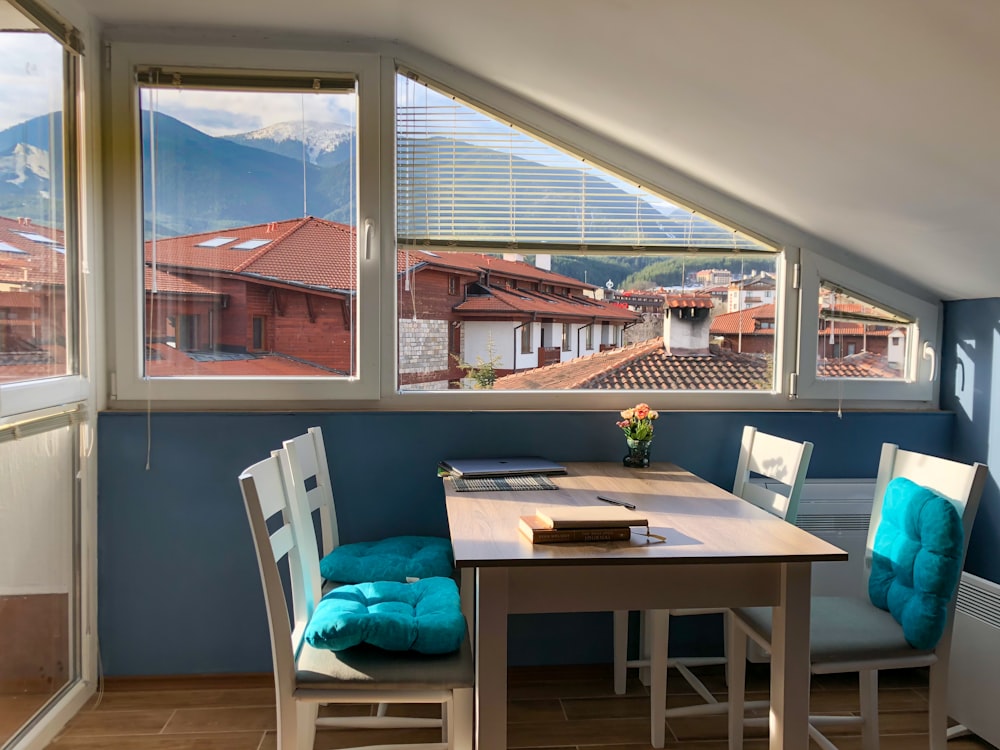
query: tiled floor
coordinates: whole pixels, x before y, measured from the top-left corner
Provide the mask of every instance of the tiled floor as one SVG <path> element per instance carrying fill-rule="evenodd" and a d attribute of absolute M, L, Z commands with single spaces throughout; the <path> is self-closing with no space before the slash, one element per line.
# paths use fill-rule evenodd
<path fill-rule="evenodd" d="M 192 679 L 109 680 L 101 697 L 92 701 L 50 746 L 51 750 L 266 750 L 276 748 L 273 690 L 269 676 Z M 609 665 L 511 669 L 509 680 L 509 748 L 587 748 L 591 750 L 643 750 L 649 747 L 647 690 L 634 678 L 625 696 L 614 696 Z M 926 747 L 926 670 L 883 672 L 880 686 L 882 750 L 915 750 Z M 725 716 L 668 720 L 667 747 L 676 750 L 723 750 L 726 746 Z M 814 679 L 811 710 L 816 713 L 847 713 L 858 711 L 856 682 L 843 676 Z M 376 738 L 369 730 L 363 740 L 356 731 L 326 730 L 318 732 L 316 750 L 329 750 L 357 744 L 435 740 L 437 730 L 380 731 Z M 697 702 L 697 697 L 686 691 L 686 683 L 671 671 L 668 706 Z M 752 665 L 748 677 L 748 699 L 766 698 L 767 673 Z M 950 741 L 948 750 L 982 750 L 993 746 L 972 736 Z M 763 750 L 768 745 L 761 729 L 747 729 L 747 750 Z M 721 696 L 724 692 L 721 668 L 705 668 L 706 683 Z M 861 744 L 856 734 L 839 734 L 834 738 L 842 750 L 857 750 Z M 406 713 L 421 715 L 426 709 L 414 707 Z"/>

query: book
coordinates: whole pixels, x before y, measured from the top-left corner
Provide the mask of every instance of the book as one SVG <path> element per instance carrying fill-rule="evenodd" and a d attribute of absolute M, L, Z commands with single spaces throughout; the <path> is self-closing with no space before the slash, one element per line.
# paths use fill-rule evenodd
<path fill-rule="evenodd" d="M 620 541 L 628 540 L 632 534 L 628 526 L 597 528 L 590 527 L 586 528 L 555 529 L 547 525 L 536 515 L 520 516 L 519 523 L 519 530 L 534 544 L 559 543 L 584 543 Z"/>
<path fill-rule="evenodd" d="M 642 514 L 625 507 L 613 505 L 602 505 L 600 506 L 561 506 L 536 509 L 535 514 L 546 527 L 559 530 L 572 529 L 603 528 L 602 529 L 635 526 L 648 526 L 648 521 Z"/>

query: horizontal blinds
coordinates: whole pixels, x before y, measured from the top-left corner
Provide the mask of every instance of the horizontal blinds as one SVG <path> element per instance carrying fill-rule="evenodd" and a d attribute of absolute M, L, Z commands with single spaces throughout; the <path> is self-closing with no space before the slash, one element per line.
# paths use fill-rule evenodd
<path fill-rule="evenodd" d="M 53 430 L 78 424 L 86 421 L 86 410 L 83 404 L 49 411 L 46 413 L 12 422 L 0 424 L 0 443 L 7 442 L 45 433 Z"/>
<path fill-rule="evenodd" d="M 152 67 L 140 67 L 136 72 L 138 82 L 145 88 L 185 88 L 218 90 L 249 89 L 259 91 L 294 92 L 352 93 L 357 89 L 354 77 L 318 77 L 294 75 L 240 73 L 230 74 L 226 72 Z"/>
<path fill-rule="evenodd" d="M 401 75 L 397 77 L 397 226 L 400 243 L 435 245 L 490 245 L 523 249 L 557 247 L 616 249 L 657 248 L 717 251 L 772 251 L 776 249 L 614 176 L 455 99 L 432 90 L 423 83 Z"/>
<path fill-rule="evenodd" d="M 82 55 L 84 51 L 84 45 L 79 32 L 76 28 L 33 0 L 8 0 L 9 4 L 26 16 L 40 28 L 48 32 L 54 37 L 68 50 L 76 54 Z"/>

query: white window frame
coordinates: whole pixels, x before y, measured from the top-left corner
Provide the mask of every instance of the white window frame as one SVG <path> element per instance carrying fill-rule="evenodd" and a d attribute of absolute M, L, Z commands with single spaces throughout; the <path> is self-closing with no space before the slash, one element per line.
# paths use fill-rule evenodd
<path fill-rule="evenodd" d="M 67 254 L 65 285 L 66 325 L 67 338 L 72 337 L 73 345 L 67 347 L 68 367 L 73 373 L 0 384 L 0 418 L 25 414 L 50 407 L 87 400 L 90 391 L 90 386 L 85 373 L 85 353 L 86 341 L 80 316 L 80 301 L 85 291 L 79 269 L 83 263 L 83 233 L 81 184 L 82 174 L 82 84 L 83 70 L 80 56 L 64 52 L 72 61 L 71 65 L 64 65 L 63 127 L 64 223 L 63 229 Z M 56 42 L 64 41 L 56 37 Z"/>
<path fill-rule="evenodd" d="M 623 396 L 642 397 L 656 408 L 760 410 L 833 409 L 842 406 L 872 407 L 871 398 L 892 399 L 892 408 L 932 408 L 938 385 L 920 382 L 929 373 L 930 361 L 917 362 L 920 376 L 911 383 L 861 383 L 860 388 L 814 387 L 807 374 L 815 372 L 815 337 L 805 332 L 817 323 L 814 309 L 802 316 L 794 266 L 800 262 L 800 245 L 813 238 L 750 207 L 483 80 L 411 50 L 402 61 L 395 47 L 389 53 L 347 54 L 303 51 L 119 43 L 111 45 L 108 106 L 103 117 L 111 129 L 107 142 L 112 157 L 105 180 L 114 206 L 106 228 L 110 255 L 108 289 L 113 324 L 109 322 L 112 408 L 134 408 L 154 401 L 159 408 L 196 408 L 204 406 L 252 409 L 311 407 L 342 401 L 355 408 L 401 411 L 620 409 Z M 400 392 L 397 388 L 397 300 L 395 202 L 395 80 L 399 67 L 417 70 L 471 102 L 484 104 L 531 132 L 659 193 L 730 224 L 770 238 L 780 251 L 776 256 L 777 286 L 774 379 L 773 390 L 720 392 L 523 391 L 505 392 L 462 390 Z M 360 266 L 358 348 L 359 378 L 355 381 L 319 379 L 159 379 L 147 382 L 137 376 L 142 362 L 140 256 L 136 239 L 141 224 L 136 115 L 130 70 L 139 65 L 223 68 L 230 70 L 332 74 L 355 73 L 359 81 L 359 132 L 377 134 L 377 138 L 360 138 L 359 170 L 359 237 L 368 241 Z M 939 351 L 941 305 L 879 283 L 869 295 L 904 313 L 911 309 L 906 300 L 920 300 L 920 339 Z M 864 294 L 869 288 L 851 275 L 841 277 L 843 285 Z M 812 338 L 812 360 L 803 350 Z"/>
<path fill-rule="evenodd" d="M 877 280 L 866 274 L 811 251 L 801 251 L 799 348 L 798 365 L 798 397 L 805 399 L 868 400 L 933 402 L 937 399 L 939 383 L 942 305 L 906 292 Z M 904 378 L 890 380 L 834 378 L 820 379 L 817 375 L 817 357 L 819 328 L 818 303 L 820 286 L 825 282 L 832 283 L 914 320 L 913 335 L 908 336 Z"/>
<path fill-rule="evenodd" d="M 114 315 L 108 331 L 115 344 L 112 360 L 111 397 L 119 406 L 150 401 L 253 404 L 346 400 L 363 401 L 377 398 L 380 390 L 379 314 L 380 306 L 379 267 L 380 208 L 382 203 L 379 191 L 379 137 L 358 137 L 357 235 L 359 244 L 358 323 L 355 337 L 357 376 L 348 378 L 204 377 L 144 378 L 143 373 L 143 335 L 142 183 L 139 129 L 139 100 L 134 71 L 140 66 L 177 67 L 223 71 L 233 75 L 263 73 L 276 75 L 355 76 L 358 82 L 357 133 L 374 134 L 380 131 L 379 61 L 377 55 L 262 49 L 114 43 L 110 45 L 109 99 L 103 116 L 110 130 L 109 196 L 113 196 L 107 229 L 112 259 L 108 289 Z"/>

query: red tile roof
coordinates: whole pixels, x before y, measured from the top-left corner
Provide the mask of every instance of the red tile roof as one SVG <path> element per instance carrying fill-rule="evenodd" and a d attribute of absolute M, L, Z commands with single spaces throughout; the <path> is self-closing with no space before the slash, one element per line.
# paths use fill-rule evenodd
<path fill-rule="evenodd" d="M 303 285 L 317 289 L 350 292 L 356 289 L 355 227 L 312 217 L 295 219 L 159 239 L 154 243 L 158 270 L 177 268 L 222 272 Z M 397 249 L 397 272 L 418 271 L 424 268 L 434 268 L 477 278 L 489 275 L 497 279 L 520 279 L 579 292 L 596 289 L 593 285 L 519 261 L 511 261 L 481 253 L 433 251 L 410 247 Z M 251 240 L 268 241 L 259 247 L 240 250 L 236 247 Z M 152 264 L 154 242 L 148 241 L 145 246 L 146 263 Z M 221 238 L 227 240 L 215 247 L 198 246 Z"/>
<path fill-rule="evenodd" d="M 156 265 L 160 268 L 181 268 L 228 272 L 301 284 L 319 289 L 351 291 L 355 288 L 354 257 L 354 231 L 352 227 L 312 217 L 239 227 L 216 231 L 159 239 L 155 243 Z M 235 249 L 241 244 L 253 240 L 268 241 L 257 248 Z M 147 241 L 145 247 L 146 262 L 151 264 L 153 260 L 154 242 Z M 232 239 L 216 247 L 198 246 L 222 238 Z"/>
<path fill-rule="evenodd" d="M 487 317 L 500 314 L 528 315 L 532 314 L 563 319 L 596 319 L 625 322 L 640 320 L 641 315 L 610 303 L 580 296 L 569 297 L 493 286 L 483 288 L 490 294 L 479 296 L 470 296 L 454 308 L 456 313 L 477 317 Z"/>
<path fill-rule="evenodd" d="M 65 285 L 65 253 L 53 249 L 57 247 L 64 249 L 64 236 L 62 231 L 34 224 L 23 220 L 0 217 L 0 242 L 22 252 L 0 251 L 0 282 L 15 284 L 25 283 Z M 53 243 L 35 241 L 23 235 L 39 235 L 51 239 Z"/>
<path fill-rule="evenodd" d="M 665 296 L 665 307 L 686 309 L 691 308 L 703 308 L 712 309 L 714 306 L 714 301 L 707 294 L 691 293 L 685 294 L 669 294 Z"/>
<path fill-rule="evenodd" d="M 634 389 L 673 390 L 762 390 L 771 388 L 771 366 L 767 359 L 736 353 L 711 346 L 709 355 L 667 355 L 661 338 L 654 339 L 580 358 L 499 378 L 494 385 L 494 390 Z"/>
<path fill-rule="evenodd" d="M 774 320 L 775 314 L 775 305 L 771 303 L 750 308 L 735 312 L 719 314 L 712 321 L 709 332 L 716 335 L 735 334 L 751 334 L 755 333 L 774 336 L 774 328 L 762 329 L 758 328 L 756 321 L 761 320 Z"/>
<path fill-rule="evenodd" d="M 156 290 L 161 293 L 172 293 L 194 295 L 208 295 L 218 297 L 225 296 L 211 287 L 202 283 L 170 273 L 158 268 L 156 272 Z M 153 271 L 148 265 L 145 269 L 145 286 L 146 290 L 152 290 Z"/>
<path fill-rule="evenodd" d="M 817 361 L 817 375 L 821 378 L 840 378 L 889 379 L 902 377 L 900 370 L 891 366 L 885 357 L 864 351 L 838 359 L 821 359 Z"/>
<path fill-rule="evenodd" d="M 421 263 L 458 272 L 472 273 L 477 276 L 488 272 L 506 278 L 519 278 L 578 290 L 597 289 L 597 286 L 560 274 L 539 268 L 524 261 L 514 261 L 491 255 L 479 253 L 436 251 L 429 251 L 411 247 L 400 249 L 399 254 L 410 257 L 410 267 Z M 408 266 L 404 262 L 399 265 L 400 272 Z"/>

